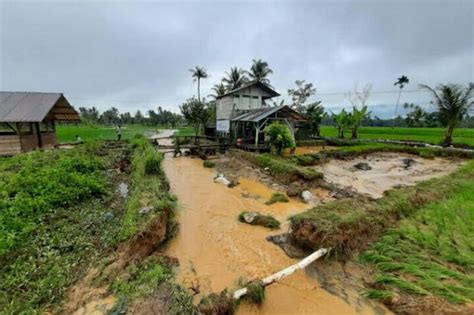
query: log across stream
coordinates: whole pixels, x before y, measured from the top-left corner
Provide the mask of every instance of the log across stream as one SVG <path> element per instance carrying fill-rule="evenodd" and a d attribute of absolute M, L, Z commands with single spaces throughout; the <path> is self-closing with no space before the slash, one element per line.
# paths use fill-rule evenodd
<path fill-rule="evenodd" d="M 288 203 L 279 203 L 268 206 L 264 204 L 274 191 L 261 183 L 244 178 L 240 178 L 240 185 L 232 189 L 213 182 L 214 170 L 202 167 L 202 160 L 185 157 L 173 158 L 169 157 L 164 160 L 164 168 L 170 181 L 172 192 L 178 197 L 180 230 L 177 236 L 170 243 L 166 254 L 179 259 L 180 265 L 177 275 L 177 281 L 182 283 L 187 287 L 199 285 L 201 295 L 219 291 L 225 288 L 237 289 L 239 277 L 247 280 L 262 279 L 298 262 L 300 259 L 291 259 L 277 246 L 265 240 L 266 236 L 285 232 L 288 227 L 286 218 L 290 215 L 304 211 L 309 205 L 292 200 Z M 243 303 L 238 310 L 238 314 L 341 314 L 374 313 L 373 309 L 348 302 L 322 289 L 317 280 L 307 275 L 304 270 L 298 270 L 290 276 L 266 288 L 266 299 L 260 307 Z M 282 223 L 282 229 L 275 231 L 271 231 L 262 227 L 249 225 L 238 222 L 237 217 L 241 211 L 259 211 L 263 213 L 270 213 Z"/>

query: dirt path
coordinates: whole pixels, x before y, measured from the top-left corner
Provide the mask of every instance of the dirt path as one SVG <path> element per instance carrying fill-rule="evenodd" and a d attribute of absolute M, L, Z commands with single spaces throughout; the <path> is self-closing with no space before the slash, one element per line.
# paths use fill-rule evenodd
<path fill-rule="evenodd" d="M 170 244 L 166 254 L 179 259 L 181 266 L 177 275 L 177 281 L 184 283 L 186 287 L 199 283 L 201 293 L 218 292 L 225 288 L 235 288 L 240 277 L 250 280 L 265 277 L 298 261 L 287 257 L 280 248 L 265 240 L 266 236 L 285 232 L 287 228 L 286 219 L 289 215 L 303 211 L 308 205 L 295 201 L 268 206 L 264 204 L 273 192 L 266 186 L 253 180 L 240 177 L 240 185 L 232 189 L 213 182 L 215 170 L 203 168 L 201 159 L 183 158 L 165 158 L 164 167 L 171 184 L 171 190 L 178 198 L 180 206 L 179 221 L 181 225 L 177 236 Z M 356 297 L 350 297 L 345 301 L 323 290 L 315 278 L 311 278 L 303 271 L 299 271 L 290 277 L 267 288 L 265 302 L 259 308 L 246 304 L 241 304 L 238 314 L 338 314 L 375 313 L 371 308 L 356 303 Z M 283 223 L 282 230 L 273 232 L 261 227 L 245 225 L 237 221 L 237 217 L 240 212 L 250 210 L 259 211 L 263 213 L 270 213 Z"/>

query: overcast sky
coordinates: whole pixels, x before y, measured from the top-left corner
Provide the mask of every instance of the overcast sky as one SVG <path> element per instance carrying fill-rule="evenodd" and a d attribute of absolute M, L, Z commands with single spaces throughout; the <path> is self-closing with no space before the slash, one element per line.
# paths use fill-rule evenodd
<path fill-rule="evenodd" d="M 398 91 L 392 84 L 402 74 L 409 76 L 410 84 L 404 89 L 414 90 L 420 82 L 431 85 L 448 82 L 466 84 L 474 79 L 474 0 L 372 1 L 195 1 L 0 1 L 0 90 L 63 92 L 74 106 L 96 106 L 102 110 L 115 105 L 122 111 L 148 110 L 158 106 L 177 111 L 179 104 L 196 93 L 197 85 L 192 80 L 188 69 L 200 64 L 208 70 L 209 76 L 202 84 L 202 95 L 206 95 L 231 66 L 250 68 L 252 59 L 260 58 L 268 62 L 274 73 L 270 78 L 276 89 L 287 99 L 287 89 L 293 87 L 295 79 L 303 79 L 314 84 L 317 90 L 314 100 L 322 100 L 326 107 L 347 106 L 347 101 L 342 93 L 371 82 L 375 91 Z M 370 105 L 395 104 L 397 93 L 373 93 Z M 427 104 L 429 100 L 424 92 L 406 92 L 401 100 Z"/>

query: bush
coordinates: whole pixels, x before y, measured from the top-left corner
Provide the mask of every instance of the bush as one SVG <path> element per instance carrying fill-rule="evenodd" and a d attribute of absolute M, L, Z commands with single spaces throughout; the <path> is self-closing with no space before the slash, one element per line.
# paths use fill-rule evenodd
<path fill-rule="evenodd" d="M 269 138 L 269 142 L 274 152 L 279 155 L 282 155 L 284 149 L 287 148 L 295 147 L 295 143 L 291 132 L 287 126 L 276 121 L 264 128 L 264 132 Z"/>
<path fill-rule="evenodd" d="M 161 167 L 162 155 L 158 152 L 153 149 L 153 148 L 149 148 L 146 150 L 145 157 L 145 163 L 144 170 L 146 175 L 157 175 L 161 174 Z"/>
<path fill-rule="evenodd" d="M 270 215 L 263 215 L 259 214 L 251 223 L 249 223 L 245 220 L 244 216 L 250 212 L 244 211 L 239 214 L 238 219 L 240 222 L 249 224 L 254 225 L 258 225 L 266 227 L 272 229 L 279 229 L 280 227 L 280 222 Z"/>
<path fill-rule="evenodd" d="M 211 168 L 215 167 L 215 163 L 209 160 L 205 160 L 203 163 L 203 166 L 207 168 Z"/>
<path fill-rule="evenodd" d="M 279 202 L 289 202 L 289 200 L 286 194 L 281 193 L 277 192 L 275 193 L 273 193 L 270 199 L 264 204 L 269 205 Z"/>

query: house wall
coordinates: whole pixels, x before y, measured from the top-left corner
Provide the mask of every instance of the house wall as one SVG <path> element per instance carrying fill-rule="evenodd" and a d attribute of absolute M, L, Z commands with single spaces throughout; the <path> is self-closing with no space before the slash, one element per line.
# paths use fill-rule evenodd
<path fill-rule="evenodd" d="M 0 156 L 7 156 L 16 154 L 21 153 L 21 146 L 20 137 L 17 135 L 0 135 Z"/>
<path fill-rule="evenodd" d="M 38 138 L 35 130 L 33 134 L 24 134 L 20 136 L 22 153 L 23 152 L 25 152 L 33 150 L 39 147 Z M 56 133 L 54 132 L 40 132 L 41 136 L 42 148 L 49 148 L 54 147 L 57 143 Z"/>

